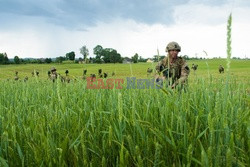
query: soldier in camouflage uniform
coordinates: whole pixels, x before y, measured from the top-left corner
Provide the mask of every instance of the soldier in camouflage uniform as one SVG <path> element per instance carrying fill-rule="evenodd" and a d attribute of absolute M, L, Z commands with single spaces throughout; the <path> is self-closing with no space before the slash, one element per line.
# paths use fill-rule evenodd
<path fill-rule="evenodd" d="M 221 64 L 219 67 L 219 71 L 220 73 L 224 73 L 224 68 Z"/>
<path fill-rule="evenodd" d="M 172 89 L 176 87 L 179 84 L 184 85 L 187 81 L 190 70 L 186 62 L 183 58 L 179 57 L 178 58 L 178 54 L 181 50 L 181 48 L 178 43 L 174 42 L 171 42 L 167 45 L 166 50 L 166 51 L 168 54 L 164 59 L 160 61 L 156 67 L 156 71 L 160 74 L 157 77 L 159 80 L 161 72 L 163 75 L 163 77 L 160 77 L 164 80 L 167 80 Z"/>
<path fill-rule="evenodd" d="M 192 68 L 195 72 L 197 70 L 198 66 L 197 64 L 192 64 Z"/>
<path fill-rule="evenodd" d="M 17 80 L 15 81 L 19 80 L 18 74 L 18 70 L 17 72 L 16 70 L 14 80 Z"/>
<path fill-rule="evenodd" d="M 24 79 L 24 82 L 27 82 L 28 81 L 28 77 L 27 75 Z"/>
<path fill-rule="evenodd" d="M 67 68 L 65 72 L 66 76 L 68 76 L 69 70 Z"/>
<path fill-rule="evenodd" d="M 53 67 L 51 69 L 51 79 L 54 83 L 55 81 L 56 80 L 58 75 L 57 74 L 56 69 L 57 68 Z"/>

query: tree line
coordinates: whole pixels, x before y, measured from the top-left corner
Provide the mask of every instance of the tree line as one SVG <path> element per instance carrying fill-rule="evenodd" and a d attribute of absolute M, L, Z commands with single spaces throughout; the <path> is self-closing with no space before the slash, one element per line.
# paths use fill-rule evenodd
<path fill-rule="evenodd" d="M 41 64 L 46 63 L 48 64 L 53 62 L 54 63 L 61 63 L 68 60 L 69 61 L 77 63 L 121 63 L 125 60 L 129 60 L 131 62 L 135 63 L 142 62 L 146 62 L 146 59 L 143 58 L 136 53 L 135 54 L 135 55 L 130 58 L 126 57 L 122 57 L 120 53 L 116 50 L 112 48 L 104 48 L 100 45 L 97 45 L 93 50 L 95 57 L 87 57 L 89 56 L 89 52 L 88 48 L 84 45 L 79 50 L 83 57 L 76 59 L 76 55 L 74 51 L 69 52 L 64 55 L 66 56 L 61 56 L 54 58 L 40 58 L 34 59 L 36 58 L 27 58 L 23 59 L 18 57 L 19 56 L 15 56 L 14 59 L 9 59 L 7 55 L 7 53 L 0 53 L 0 64 Z"/>
<path fill-rule="evenodd" d="M 76 55 L 74 51 L 69 52 L 64 55 L 66 56 L 61 56 L 54 58 L 36 58 L 38 59 L 31 58 L 27 58 L 23 59 L 18 57 L 19 56 L 15 56 L 14 59 L 9 59 L 7 55 L 7 53 L 0 53 L 0 64 L 42 64 L 47 63 L 45 64 L 54 63 L 61 63 L 64 61 L 68 61 L 66 60 L 76 63 L 106 63 L 121 63 L 125 62 L 123 61 L 136 63 L 141 62 L 145 62 L 148 60 L 143 58 L 136 53 L 135 54 L 135 55 L 130 58 L 128 57 L 122 57 L 120 53 L 118 53 L 116 49 L 110 48 L 104 48 L 100 45 L 97 45 L 97 46 L 93 48 L 93 53 L 96 57 L 88 57 L 89 55 L 89 51 L 85 44 L 79 50 L 82 55 L 83 56 L 77 59 L 76 60 Z M 152 61 L 157 62 L 165 57 L 165 55 L 154 55 L 151 59 Z M 187 60 L 201 59 L 203 58 L 195 58 L 184 55 L 185 56 L 181 56 Z M 241 58 L 237 58 L 233 57 L 233 59 L 239 59 Z"/>

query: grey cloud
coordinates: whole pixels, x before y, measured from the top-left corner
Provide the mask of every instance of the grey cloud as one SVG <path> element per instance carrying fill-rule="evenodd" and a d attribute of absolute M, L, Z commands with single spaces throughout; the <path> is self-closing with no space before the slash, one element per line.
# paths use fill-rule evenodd
<path fill-rule="evenodd" d="M 175 5 L 186 3 L 189 0 L 178 0 L 174 2 L 170 2 L 163 0 L 154 0 L 156 1 L 148 0 L 106 0 L 107 1 L 99 0 L 53 0 L 35 1 L 27 0 L 29 1 L 13 0 L 5 1 L 1 0 L 0 13 L 5 14 L 16 15 L 17 19 L 20 15 L 44 17 L 49 22 L 67 27 L 78 26 L 85 26 L 94 25 L 98 21 L 107 22 L 115 18 L 121 18 L 130 19 L 148 24 L 160 23 L 161 22 L 167 23 L 172 23 L 172 17 L 170 13 Z"/>
<path fill-rule="evenodd" d="M 177 0 L 173 1 L 163 0 L 116 0 L 51 0 L 26 0 L 25 2 L 21 0 L 0 0 L 1 3 L 0 8 L 1 19 L 8 21 L 8 20 L 13 22 L 18 19 L 22 16 L 39 17 L 53 24 L 63 26 L 70 29 L 85 29 L 86 27 L 93 26 L 98 22 L 107 22 L 112 21 L 112 19 L 120 18 L 125 19 L 130 19 L 134 20 L 138 22 L 149 24 L 159 23 L 164 24 L 171 24 L 175 22 L 173 13 L 175 6 L 182 6 L 186 4 L 201 4 L 211 6 L 218 6 L 229 3 L 233 3 L 233 0 L 220 0 L 222 1 L 214 0 Z M 247 3 L 243 0 L 239 0 L 237 5 Z M 12 16 L 10 18 L 6 18 L 7 14 Z M 2 14 L 5 14 L 4 19 Z"/>

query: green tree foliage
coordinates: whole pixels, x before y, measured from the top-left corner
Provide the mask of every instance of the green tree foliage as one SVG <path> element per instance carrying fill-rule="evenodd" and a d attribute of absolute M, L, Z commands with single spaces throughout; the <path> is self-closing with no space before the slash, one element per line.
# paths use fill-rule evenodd
<path fill-rule="evenodd" d="M 52 62 L 52 59 L 50 58 L 45 58 L 45 63 L 49 63 L 48 64 Z"/>
<path fill-rule="evenodd" d="M 0 54 L 0 64 L 3 64 L 4 60 L 4 56 L 1 52 Z"/>
<path fill-rule="evenodd" d="M 40 64 L 46 63 L 44 62 L 46 61 L 42 58 L 38 58 L 40 59 L 37 59 L 37 63 Z"/>
<path fill-rule="evenodd" d="M 8 57 L 6 53 L 4 53 L 4 57 L 3 64 L 8 64 L 9 62 L 9 61 Z"/>
<path fill-rule="evenodd" d="M 158 58 L 159 60 L 159 61 L 163 59 L 165 59 L 163 58 L 166 56 L 162 55 L 157 56 L 159 55 L 154 55 L 153 57 L 153 61 L 156 62 L 158 62 Z"/>
<path fill-rule="evenodd" d="M 58 63 L 62 63 L 62 61 L 66 60 L 66 58 L 61 56 L 60 57 L 56 57 L 56 58 L 55 62 Z"/>
<path fill-rule="evenodd" d="M 83 56 L 84 61 L 86 62 L 87 56 L 89 55 L 89 51 L 85 45 L 80 48 L 80 52 Z"/>
<path fill-rule="evenodd" d="M 114 49 L 110 48 L 105 48 L 102 52 L 103 59 L 105 63 L 121 63 L 122 61 L 121 55 Z"/>
<path fill-rule="evenodd" d="M 139 57 L 137 53 L 132 57 L 133 64 L 134 63 L 138 63 L 138 59 Z"/>
<path fill-rule="evenodd" d="M 146 59 L 145 59 L 141 56 L 139 56 L 138 62 L 146 62 L 148 60 Z"/>
<path fill-rule="evenodd" d="M 181 56 L 186 60 L 190 60 L 190 59 L 188 55 L 183 55 L 185 56 Z"/>
<path fill-rule="evenodd" d="M 14 59 L 14 63 L 16 64 L 20 64 L 20 60 L 18 56 L 15 56 Z"/>
<path fill-rule="evenodd" d="M 73 52 L 66 53 L 66 59 L 69 60 L 73 60 L 71 61 L 75 60 L 75 52 L 71 51 Z"/>
<path fill-rule="evenodd" d="M 101 45 L 97 45 L 93 50 L 93 53 L 96 55 L 95 60 L 96 63 L 101 63 L 102 62 L 101 58 L 103 50 L 103 47 Z"/>
<path fill-rule="evenodd" d="M 77 60 L 82 61 L 83 61 L 83 57 L 82 59 L 81 57 Z"/>
<path fill-rule="evenodd" d="M 8 64 L 9 62 L 9 61 L 8 57 L 6 53 L 0 53 L 0 64 Z"/>

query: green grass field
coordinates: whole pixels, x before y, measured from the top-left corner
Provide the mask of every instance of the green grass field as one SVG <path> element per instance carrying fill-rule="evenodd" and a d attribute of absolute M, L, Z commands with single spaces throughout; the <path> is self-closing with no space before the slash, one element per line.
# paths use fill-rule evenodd
<path fill-rule="evenodd" d="M 185 90 L 172 90 L 166 89 L 167 93 L 159 89 L 126 89 L 126 83 L 124 89 L 86 89 L 86 81 L 81 79 L 83 69 L 88 69 L 88 74 L 96 73 L 99 68 L 110 74 L 114 71 L 116 73 L 115 78 L 124 78 L 134 76 L 138 78 L 147 78 L 147 67 L 154 68 L 155 64 L 146 63 L 132 64 L 62 64 L 40 65 L 14 65 L 0 66 L 0 80 L 0 166 L 142 166 L 249 166 L 250 162 L 250 128 L 250 97 L 249 74 L 250 61 L 232 60 L 230 67 L 230 73 L 219 74 L 218 67 L 220 63 L 226 68 L 226 60 L 201 60 L 188 62 L 189 66 L 194 63 L 199 65 L 195 75 L 192 70 L 189 77 L 189 87 Z M 47 80 L 47 71 L 54 65 L 63 76 L 66 69 L 70 71 L 69 75 L 72 80 L 69 84 Z M 14 81 L 15 71 L 19 72 L 20 78 L 29 77 L 28 82 Z M 40 71 L 40 77 L 31 77 L 32 70 Z"/>
<path fill-rule="evenodd" d="M 40 78 L 47 79 L 47 72 L 53 67 L 57 68 L 58 73 L 65 75 L 65 70 L 68 69 L 70 73 L 69 74 L 71 78 L 81 78 L 83 73 L 83 69 L 87 69 L 89 74 L 93 73 L 97 74 L 97 71 L 100 67 L 104 72 L 108 72 L 110 75 L 114 71 L 117 75 L 114 77 L 120 78 L 124 78 L 134 76 L 138 78 L 147 78 L 147 74 L 146 72 L 147 68 L 155 68 L 156 63 L 140 63 L 136 64 L 39 64 L 17 65 L 0 65 L 0 80 L 9 79 L 14 79 L 15 71 L 18 71 L 20 78 L 24 78 L 25 76 L 32 77 L 31 72 L 35 70 L 40 71 Z M 189 78 L 191 80 L 196 77 L 201 78 L 206 78 L 211 74 L 213 78 L 220 78 L 224 76 L 219 74 L 218 69 L 219 65 L 221 64 L 227 69 L 226 63 L 227 63 L 225 59 L 213 59 L 211 60 L 189 60 L 188 63 L 191 70 L 192 63 L 199 65 L 195 76 L 192 69 Z M 250 80 L 250 76 L 248 75 L 250 68 L 250 60 L 232 60 L 230 67 L 230 71 L 231 75 L 239 81 L 248 82 L 248 84 Z"/>

